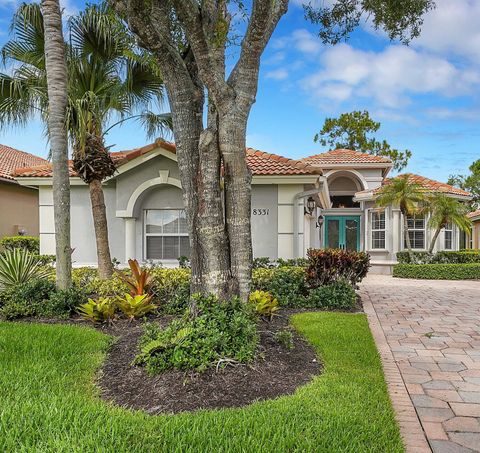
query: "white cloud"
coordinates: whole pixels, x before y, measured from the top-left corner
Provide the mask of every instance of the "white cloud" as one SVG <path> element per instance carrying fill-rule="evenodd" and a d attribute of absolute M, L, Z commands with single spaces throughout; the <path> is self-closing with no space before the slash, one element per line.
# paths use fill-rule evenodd
<path fill-rule="evenodd" d="M 271 79 L 278 80 L 283 80 L 287 79 L 289 74 L 287 70 L 283 68 L 278 68 L 280 69 L 273 70 L 266 73 L 266 77 Z"/>
<path fill-rule="evenodd" d="M 342 44 L 326 49 L 320 56 L 321 69 L 301 80 L 303 88 L 316 95 L 340 102 L 355 96 L 374 99 L 379 106 L 394 108 L 407 104 L 411 95 L 433 93 L 444 96 L 454 96 L 467 94 L 473 90 L 474 85 L 480 83 L 480 74 L 470 69 L 459 69 L 445 59 L 407 47 L 398 45 L 386 47 L 383 51 L 378 52 L 358 50 L 346 44 Z"/>
<path fill-rule="evenodd" d="M 480 0 L 437 0 L 437 5 L 436 9 L 428 13 L 425 18 L 420 37 L 412 43 L 415 46 L 440 54 L 452 54 L 469 58 L 476 64 L 480 64 Z"/>

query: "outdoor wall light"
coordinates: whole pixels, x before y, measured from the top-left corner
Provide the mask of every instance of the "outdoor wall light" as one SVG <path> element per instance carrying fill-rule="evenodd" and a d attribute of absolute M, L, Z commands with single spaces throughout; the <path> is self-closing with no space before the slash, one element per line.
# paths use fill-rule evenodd
<path fill-rule="evenodd" d="M 304 209 L 304 214 L 307 215 L 312 215 L 316 207 L 316 203 L 314 199 L 311 197 L 310 196 L 307 200 L 306 206 Z"/>
<path fill-rule="evenodd" d="M 323 215 L 319 215 L 317 220 L 316 225 L 317 228 L 321 228 L 324 222 L 324 217 Z"/>

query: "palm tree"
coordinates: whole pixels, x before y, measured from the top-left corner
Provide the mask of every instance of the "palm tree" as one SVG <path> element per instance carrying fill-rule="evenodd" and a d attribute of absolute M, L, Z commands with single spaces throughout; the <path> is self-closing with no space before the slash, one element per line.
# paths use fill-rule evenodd
<path fill-rule="evenodd" d="M 110 255 L 107 220 L 102 185 L 102 181 L 115 173 L 115 165 L 104 143 L 104 138 L 113 119 L 118 119 L 114 126 L 132 118 L 139 120 L 146 129 L 148 137 L 163 133 L 171 127 L 170 114 L 155 114 L 150 111 L 151 105 L 161 106 L 163 101 L 163 81 L 153 58 L 136 47 L 133 39 L 124 25 L 105 5 L 91 5 L 83 12 L 69 20 L 68 29 L 67 52 L 68 84 L 67 129 L 73 152 L 73 166 L 81 179 L 89 185 L 97 248 L 98 271 L 101 278 L 110 278 L 113 269 Z M 46 123 L 48 116 L 48 96 L 46 82 L 43 24 L 38 4 L 22 4 L 14 16 L 12 26 L 15 37 L 2 48 L 4 62 L 13 62 L 17 66 L 11 75 L 0 74 L 0 123 L 24 125 L 38 113 Z"/>
<path fill-rule="evenodd" d="M 396 177 L 388 181 L 379 191 L 376 201 L 377 206 L 384 208 L 392 205 L 399 207 L 403 218 L 404 226 L 404 236 L 411 263 L 414 261 L 412 250 L 407 217 L 418 212 L 425 200 L 425 190 L 421 185 L 411 181 L 409 174 L 405 174 Z"/>
<path fill-rule="evenodd" d="M 56 284 L 59 289 L 66 290 L 71 286 L 71 256 L 70 233 L 70 195 L 68 157 L 68 139 L 66 127 L 66 111 L 68 95 L 67 84 L 67 70 L 64 39 L 63 39 L 61 10 L 58 0 L 42 0 L 41 7 L 45 32 L 45 63 L 48 97 L 49 101 L 48 128 L 50 140 L 53 170 L 53 189 L 56 254 Z"/>
<path fill-rule="evenodd" d="M 436 230 L 430 244 L 429 253 L 432 253 L 440 231 L 449 224 L 456 225 L 460 230 L 468 232 L 470 229 L 472 224 L 467 215 L 469 211 L 468 207 L 457 200 L 440 193 L 428 197 L 428 202 L 424 211 L 430 214 L 429 223 L 429 227 Z"/>

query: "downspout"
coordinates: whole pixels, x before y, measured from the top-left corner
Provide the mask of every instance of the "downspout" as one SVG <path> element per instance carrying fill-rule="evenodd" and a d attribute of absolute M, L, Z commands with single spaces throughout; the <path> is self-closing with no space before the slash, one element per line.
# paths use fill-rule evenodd
<path fill-rule="evenodd" d="M 319 181 L 319 186 L 314 189 L 298 193 L 294 197 L 294 210 L 293 223 L 294 221 L 293 230 L 293 258 L 299 258 L 299 246 L 298 242 L 299 236 L 299 232 L 298 221 L 299 223 L 298 214 L 298 201 L 301 199 L 306 198 L 310 196 L 315 195 L 321 192 L 323 188 L 324 181 L 319 178 L 318 183 Z"/>

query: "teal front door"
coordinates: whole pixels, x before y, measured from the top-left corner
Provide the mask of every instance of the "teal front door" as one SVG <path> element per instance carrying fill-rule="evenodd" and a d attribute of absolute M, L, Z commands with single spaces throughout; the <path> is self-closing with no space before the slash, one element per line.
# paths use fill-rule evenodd
<path fill-rule="evenodd" d="M 360 216 L 325 216 L 325 247 L 330 248 L 336 248 L 359 251 L 360 247 Z"/>

